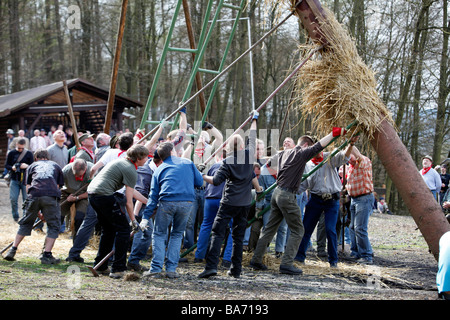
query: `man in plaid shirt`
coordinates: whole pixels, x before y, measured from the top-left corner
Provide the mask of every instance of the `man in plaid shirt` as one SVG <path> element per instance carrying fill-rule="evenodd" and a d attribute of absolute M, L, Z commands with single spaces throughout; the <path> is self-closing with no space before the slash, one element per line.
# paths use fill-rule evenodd
<path fill-rule="evenodd" d="M 373 253 L 368 234 L 368 225 L 369 217 L 372 212 L 372 205 L 374 201 L 373 191 L 372 170 L 372 164 L 369 158 L 361 154 L 357 148 L 353 147 L 349 162 L 349 167 L 346 187 L 351 200 L 350 210 L 351 214 L 350 232 L 351 240 L 351 255 L 358 263 L 367 264 L 373 264 Z"/>

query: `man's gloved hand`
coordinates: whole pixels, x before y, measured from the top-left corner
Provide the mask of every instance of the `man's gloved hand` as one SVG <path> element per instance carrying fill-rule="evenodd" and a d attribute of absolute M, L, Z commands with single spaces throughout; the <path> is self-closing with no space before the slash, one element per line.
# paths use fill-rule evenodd
<path fill-rule="evenodd" d="M 259 116 L 259 112 L 255 110 L 254 109 L 251 113 L 250 111 L 250 115 L 252 115 L 252 120 L 257 120 Z"/>
<path fill-rule="evenodd" d="M 264 206 L 264 198 L 266 197 L 262 196 L 264 190 L 262 187 L 261 190 L 255 192 L 255 204 L 256 208 L 262 209 Z"/>
<path fill-rule="evenodd" d="M 163 129 L 166 128 L 170 127 L 170 125 L 168 121 L 164 119 L 163 119 L 160 124 L 160 125 Z"/>
<path fill-rule="evenodd" d="M 210 123 L 206 121 L 204 121 L 202 126 L 202 130 L 206 130 L 214 128 L 212 127 L 214 126 Z"/>
<path fill-rule="evenodd" d="M 135 220 L 134 220 L 130 222 L 130 225 L 133 233 L 135 233 L 139 231 L 140 230 L 141 230 L 139 223 Z"/>
<path fill-rule="evenodd" d="M 255 210 L 255 219 L 261 220 L 262 218 L 262 214 L 260 217 L 259 213 L 263 210 L 261 209 L 256 207 Z"/>
<path fill-rule="evenodd" d="M 138 129 L 135 135 L 135 138 L 138 140 L 142 139 L 145 134 L 145 130 L 143 129 Z"/>
<path fill-rule="evenodd" d="M 203 172 L 203 170 L 207 167 L 203 164 L 197 164 L 196 166 L 199 171 L 202 172 Z"/>
<path fill-rule="evenodd" d="M 344 128 L 338 127 L 333 127 L 332 132 L 333 137 L 336 137 L 345 135 L 347 132 L 348 131 Z"/>
<path fill-rule="evenodd" d="M 145 230 L 148 228 L 149 220 L 144 218 L 143 218 L 140 224 L 139 225 L 140 229 Z"/>

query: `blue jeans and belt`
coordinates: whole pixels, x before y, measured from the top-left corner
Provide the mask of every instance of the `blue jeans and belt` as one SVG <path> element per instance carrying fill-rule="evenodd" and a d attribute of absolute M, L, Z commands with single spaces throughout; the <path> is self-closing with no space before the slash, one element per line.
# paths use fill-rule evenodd
<path fill-rule="evenodd" d="M 193 201 L 193 206 L 188 219 L 186 227 L 183 247 L 187 249 L 191 248 L 195 242 L 195 224 L 197 221 L 197 214 L 199 213 L 203 215 L 205 196 L 205 190 L 204 186 L 199 188 L 195 188 L 195 192 L 196 198 L 194 202 Z"/>
<path fill-rule="evenodd" d="M 207 251 L 212 227 L 220 205 L 221 198 L 206 198 L 204 205 L 204 215 L 202 223 L 200 229 L 198 237 L 197 245 L 197 249 L 195 253 L 195 258 L 200 259 L 204 259 Z M 223 259 L 231 262 L 232 240 L 231 231 L 228 237 Z"/>
<path fill-rule="evenodd" d="M 187 221 L 192 210 L 193 202 L 191 201 L 180 201 L 176 202 L 164 201 L 160 201 L 158 207 L 154 223 L 153 239 L 152 240 L 153 256 L 150 271 L 152 273 L 158 273 L 162 271 L 166 254 L 166 242 L 168 234 L 168 229 L 171 223 L 172 227 L 168 242 L 167 251 L 167 260 L 165 263 L 166 272 L 175 272 L 178 264 L 180 253 L 181 244 Z"/>
<path fill-rule="evenodd" d="M 351 203 L 350 207 L 351 217 L 350 229 L 351 245 L 351 255 L 357 258 L 362 258 L 372 261 L 373 252 L 368 235 L 368 229 L 369 217 L 372 211 L 372 205 L 374 197 L 373 194 L 369 193 L 355 197 L 351 197 Z"/>
<path fill-rule="evenodd" d="M 73 245 L 69 252 L 69 258 L 76 258 L 80 257 L 81 252 L 83 251 L 88 243 L 94 229 L 97 223 L 97 215 L 91 205 L 87 205 L 86 214 L 83 221 L 80 226 L 73 240 Z"/>
<path fill-rule="evenodd" d="M 304 235 L 301 242 L 295 259 L 304 262 L 306 255 L 306 251 L 308 247 L 311 236 L 323 212 L 324 213 L 325 221 L 325 226 L 328 243 L 328 257 L 330 264 L 337 263 L 338 259 L 337 252 L 337 242 L 336 225 L 339 213 L 339 192 L 330 198 L 325 198 L 320 195 L 311 194 L 311 197 L 305 208 L 305 212 L 303 220 L 303 224 L 305 229 Z"/>
<path fill-rule="evenodd" d="M 149 223 L 147 229 L 143 231 L 139 230 L 134 235 L 130 255 L 129 253 L 128 263 L 135 264 L 139 264 L 145 257 L 151 244 L 153 231 L 154 228 L 152 219 L 149 219 Z M 139 223 L 142 219 L 142 215 L 146 206 L 143 204 L 139 213 L 138 217 L 135 218 Z"/>
<path fill-rule="evenodd" d="M 10 184 L 10 199 L 12 214 L 14 220 L 17 221 L 19 220 L 18 205 L 18 200 L 20 193 L 21 191 L 22 193 L 22 200 L 24 203 L 27 196 L 26 193 L 26 185 L 17 180 L 15 180 L 11 179 Z"/>

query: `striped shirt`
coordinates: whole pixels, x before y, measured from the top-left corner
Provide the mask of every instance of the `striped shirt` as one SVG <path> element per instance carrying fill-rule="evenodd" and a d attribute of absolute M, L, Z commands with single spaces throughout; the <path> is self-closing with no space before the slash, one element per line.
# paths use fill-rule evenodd
<path fill-rule="evenodd" d="M 349 195 L 353 197 L 359 196 L 371 193 L 373 192 L 372 168 L 372 164 L 369 158 L 362 155 L 355 166 L 351 165 L 349 167 L 346 187 Z"/>

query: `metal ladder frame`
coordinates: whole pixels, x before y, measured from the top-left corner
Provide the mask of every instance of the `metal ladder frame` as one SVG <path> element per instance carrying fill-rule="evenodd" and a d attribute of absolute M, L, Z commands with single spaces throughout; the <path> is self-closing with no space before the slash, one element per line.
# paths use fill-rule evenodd
<path fill-rule="evenodd" d="M 192 70 L 189 79 L 188 84 L 181 103 L 189 98 L 197 72 L 209 73 L 217 75 L 222 71 L 225 65 L 225 61 L 231 45 L 238 24 L 244 7 L 246 4 L 246 0 L 241 0 L 239 6 L 224 3 L 226 0 L 219 0 L 216 11 L 211 20 L 210 18 L 214 0 L 209 0 L 204 19 L 202 25 L 202 29 L 199 38 L 197 49 L 185 48 L 178 48 L 170 47 L 170 43 L 172 36 L 178 17 L 183 0 L 178 0 L 164 46 L 147 101 L 141 121 L 140 128 L 143 129 L 148 124 L 155 124 L 160 122 L 148 120 L 148 118 L 156 92 L 160 75 L 163 68 L 167 53 L 170 51 L 177 52 L 194 53 L 195 57 Z M 218 20 L 222 8 L 228 8 L 237 11 L 222 59 L 218 70 L 210 70 L 200 68 L 208 44 L 213 30 Z M 217 80 L 212 87 L 202 119 L 202 125 L 205 120 L 210 108 L 219 82 Z M 178 122 L 178 113 L 172 125 L 174 128 Z M 201 126 L 200 126 L 198 134 L 200 134 Z M 210 24 L 209 29 L 207 24 Z"/>

